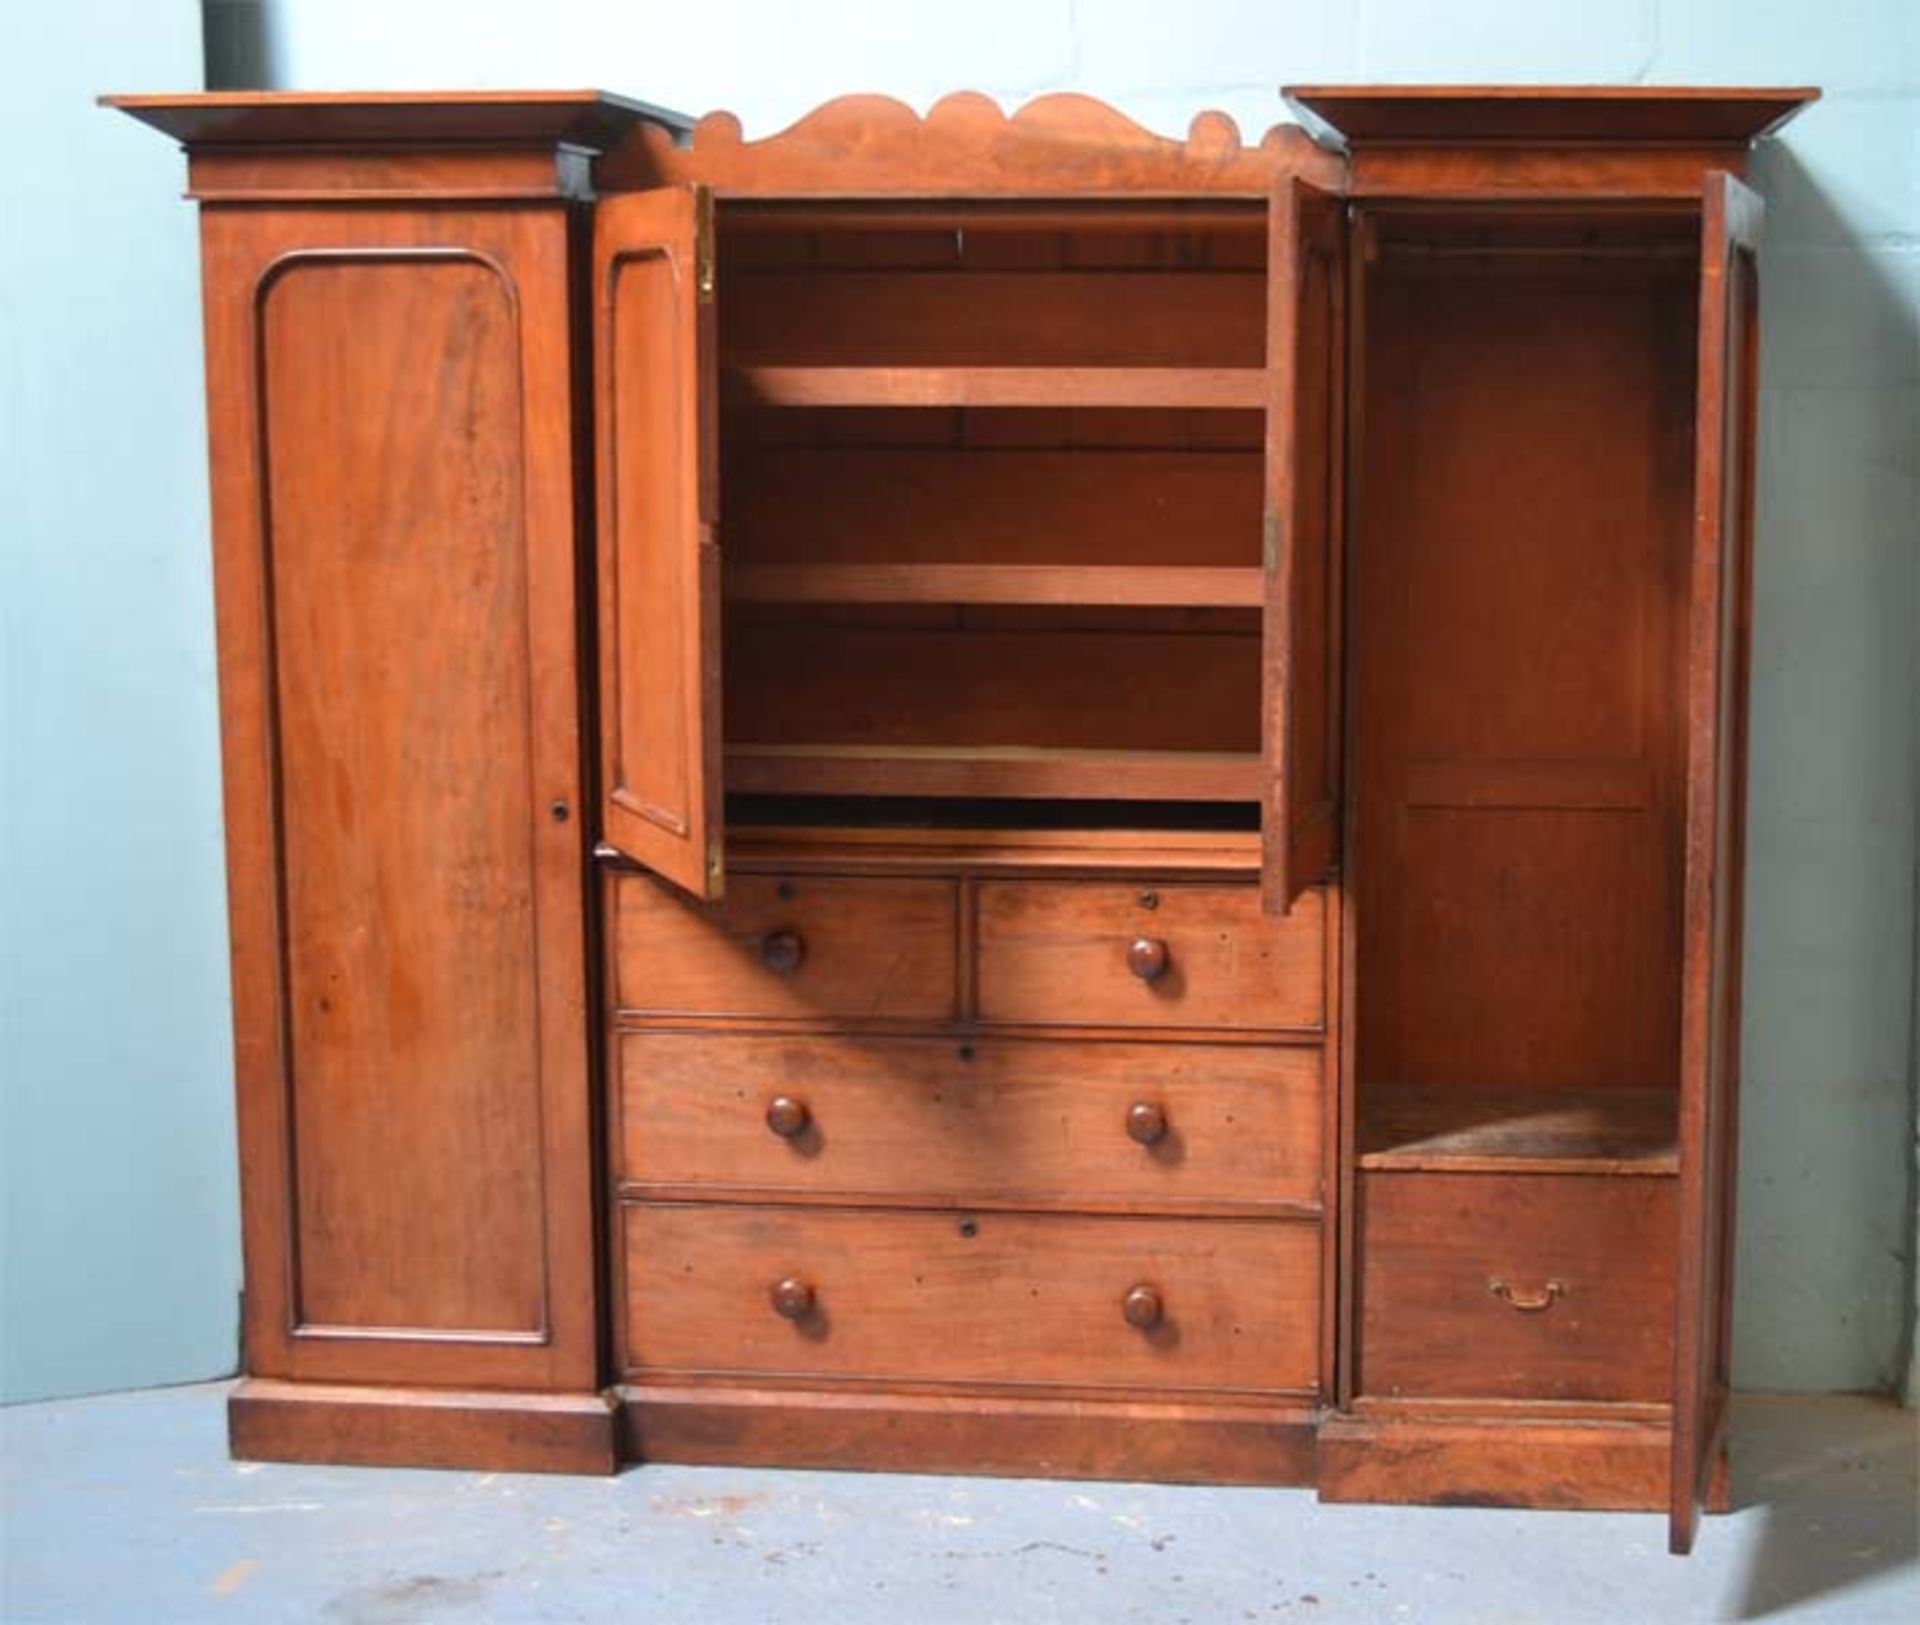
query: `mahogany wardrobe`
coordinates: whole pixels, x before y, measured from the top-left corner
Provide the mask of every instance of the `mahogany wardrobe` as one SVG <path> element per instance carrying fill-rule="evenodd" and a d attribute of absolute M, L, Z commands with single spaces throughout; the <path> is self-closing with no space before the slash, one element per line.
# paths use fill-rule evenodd
<path fill-rule="evenodd" d="M 256 1458 L 597 1472 L 644 1459 L 1314 1485 L 1325 1499 L 1668 1510 L 1676 1551 L 1725 1490 L 1760 203 L 1741 181 L 1750 145 L 1815 95 L 1799 89 L 1300 88 L 1291 124 L 1249 147 L 1218 113 L 1169 141 L 1086 99 L 834 102 L 768 140 L 603 93 L 129 96 L 112 103 L 183 142 L 201 221 L 245 1244 L 244 1372 L 229 1411 L 234 1452 Z"/>

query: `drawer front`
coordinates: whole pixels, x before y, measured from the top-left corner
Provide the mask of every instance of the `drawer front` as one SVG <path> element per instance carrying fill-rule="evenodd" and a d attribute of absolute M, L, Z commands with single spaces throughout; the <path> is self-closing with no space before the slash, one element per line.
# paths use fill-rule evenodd
<path fill-rule="evenodd" d="M 730 874 L 726 899 L 707 905 L 645 875 L 614 879 L 615 995 L 620 1011 L 634 1015 L 856 1020 L 867 1018 L 946 1021 L 955 1016 L 957 991 L 957 888 L 953 880 L 820 878 Z"/>
<path fill-rule="evenodd" d="M 660 1033 L 621 1037 L 621 1176 L 648 1185 L 958 1201 L 1172 1204 L 1318 1201 L 1321 1163 L 1321 1056 L 1318 1050 L 1221 1045 L 1076 1044 L 1051 1041 L 693 1035 Z"/>
<path fill-rule="evenodd" d="M 1324 1010 L 1323 899 L 1317 890 L 1301 896 L 1289 917 L 1275 920 L 1261 913 L 1257 888 L 1250 886 L 1086 882 L 982 884 L 978 894 L 978 1000 L 983 1022 L 1239 1029 L 1318 1029 Z"/>
<path fill-rule="evenodd" d="M 1456 1397 L 1659 1402 L 1670 1395 L 1677 1222 L 1674 1181 L 1663 1177 L 1390 1173 L 1363 1175 L 1360 1202 L 1360 1321 L 1357 1390 L 1372 1397 Z"/>
<path fill-rule="evenodd" d="M 1315 1378 L 1320 1229 L 1310 1221 L 1112 1218 L 1035 1214 L 877 1213 L 816 1208 L 638 1204 L 624 1208 L 627 1361 L 634 1373 L 725 1373 L 764 1376 L 1153 1389 L 1312 1390 Z M 784 1282 L 786 1314 L 774 1301 Z"/>

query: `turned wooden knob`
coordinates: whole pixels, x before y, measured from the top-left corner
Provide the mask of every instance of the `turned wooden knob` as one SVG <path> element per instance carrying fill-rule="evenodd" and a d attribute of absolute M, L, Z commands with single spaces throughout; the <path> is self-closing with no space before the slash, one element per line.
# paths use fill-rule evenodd
<path fill-rule="evenodd" d="M 1144 982 L 1152 983 L 1165 973 L 1169 964 L 1169 949 L 1163 938 L 1139 937 L 1130 944 L 1127 951 L 1127 962 L 1129 970 Z"/>
<path fill-rule="evenodd" d="M 798 1278 L 789 1278 L 778 1281 L 770 1290 L 770 1300 L 775 1311 L 782 1317 L 791 1321 L 799 1321 L 811 1314 L 815 1306 L 816 1294 L 811 1284 Z"/>
<path fill-rule="evenodd" d="M 766 968 L 778 974 L 789 974 L 797 969 L 805 958 L 806 950 L 804 939 L 799 932 L 787 928 L 768 933 L 762 940 L 760 948 L 761 961 Z"/>
<path fill-rule="evenodd" d="M 803 1100 L 783 1095 L 775 1097 L 767 1106 L 765 1116 L 767 1127 L 777 1136 L 790 1139 L 804 1133 L 811 1121 L 810 1109 Z"/>
<path fill-rule="evenodd" d="M 1168 1131 L 1168 1121 L 1164 1107 L 1157 1102 L 1139 1101 L 1131 1105 L 1126 1115 L 1126 1129 L 1129 1137 L 1142 1146 L 1150 1146 L 1162 1140 Z"/>
<path fill-rule="evenodd" d="M 1164 1307 L 1159 1290 L 1150 1284 L 1142 1283 L 1134 1286 L 1126 1293 L 1122 1301 L 1123 1316 L 1129 1325 L 1142 1330 L 1150 1329 L 1160 1323 L 1164 1314 Z"/>

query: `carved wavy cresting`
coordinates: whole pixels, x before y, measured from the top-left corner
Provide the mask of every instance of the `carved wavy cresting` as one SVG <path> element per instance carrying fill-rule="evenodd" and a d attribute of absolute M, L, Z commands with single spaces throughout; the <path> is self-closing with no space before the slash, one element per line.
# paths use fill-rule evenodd
<path fill-rule="evenodd" d="M 1293 125 L 1277 125 L 1255 146 L 1245 145 L 1234 119 L 1219 111 L 1197 114 L 1184 141 L 1155 134 L 1095 97 L 1065 93 L 1042 96 L 1008 114 L 986 94 L 963 92 L 942 97 L 923 118 L 904 102 L 882 95 L 852 95 L 829 101 L 776 135 L 748 142 L 735 115 L 716 111 L 698 120 L 689 144 L 676 146 L 667 131 L 649 126 L 600 164 L 600 183 L 607 189 L 697 180 L 736 194 L 822 195 L 867 192 L 900 194 L 1265 193 L 1278 173 L 1334 171 L 1338 162 Z"/>

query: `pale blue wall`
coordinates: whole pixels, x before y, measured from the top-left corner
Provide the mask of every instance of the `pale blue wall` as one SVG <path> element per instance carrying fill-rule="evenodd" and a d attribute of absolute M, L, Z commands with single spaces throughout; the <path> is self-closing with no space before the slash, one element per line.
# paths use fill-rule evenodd
<path fill-rule="evenodd" d="M 217 36 L 262 79 L 307 88 L 602 84 L 694 111 L 730 106 L 759 135 L 845 90 L 887 90 L 923 105 L 943 90 L 980 87 L 1011 102 L 1052 89 L 1087 89 L 1169 133 L 1216 105 L 1254 132 L 1279 116 L 1278 83 L 1320 79 L 1821 83 L 1829 95 L 1758 162 L 1771 199 L 1759 574 L 1738 1377 L 1753 1387 L 1854 1388 L 1887 1383 L 1902 1363 L 1912 1260 L 1916 632 L 1920 614 L 1920 10 L 1909 0 L 1634 0 L 1618 5 L 1511 0 L 986 0 L 942 8 L 882 0 L 644 5 L 628 0 L 209 0 Z M 194 41 L 179 12 L 94 4 L 62 18 L 46 65 L 4 59 L 55 167 L 7 183 L 99 193 L 16 216 L 48 223 L 4 252 L 31 252 L 35 418 L 22 454 L 40 524 L 25 552 L 27 632 L 8 636 L 10 764 L 8 874 L 27 901 L 8 939 L 21 1012 L 8 1125 L 8 1381 L 17 1393 L 166 1378 L 226 1363 L 234 1276 L 212 766 L 189 226 L 165 143 L 63 101 L 58 85 L 191 84 Z M 143 31 L 172 56 L 115 61 Z M 83 251 L 68 240 L 89 215 L 102 223 Z"/>
<path fill-rule="evenodd" d="M 180 200 L 182 167 L 164 142 L 91 104 L 102 90 L 198 87 L 201 61 L 196 6 L 69 0 L 64 5 L 0 5 L 0 103 L 7 107 L 7 160 L 0 172 L 0 1005 L 0 1391 L 8 1400 L 199 1378 L 234 1368 L 239 1270 L 194 219 Z"/>

